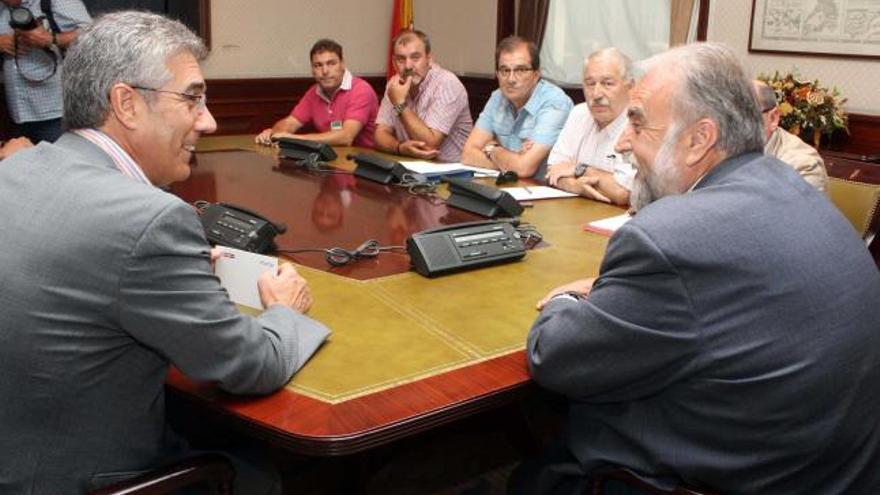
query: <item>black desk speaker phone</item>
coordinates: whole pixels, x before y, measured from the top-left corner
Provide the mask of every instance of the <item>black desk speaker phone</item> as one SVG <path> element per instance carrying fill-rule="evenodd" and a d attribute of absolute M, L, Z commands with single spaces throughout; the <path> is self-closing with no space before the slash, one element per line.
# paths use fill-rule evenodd
<path fill-rule="evenodd" d="M 365 153 L 351 155 L 346 156 L 357 164 L 353 173 L 355 176 L 384 184 L 398 183 L 403 180 L 407 170 L 403 165 L 396 161 L 388 160 L 373 154 Z"/>
<path fill-rule="evenodd" d="M 287 227 L 282 223 L 275 223 L 256 213 L 238 206 L 224 203 L 214 204 L 200 201 L 195 203 L 196 208 L 201 212 L 201 221 L 208 241 L 215 245 L 221 245 L 258 253 L 266 253 L 275 250 L 274 237 L 287 231 Z"/>
<path fill-rule="evenodd" d="M 273 138 L 279 147 L 279 155 L 284 158 L 288 158 L 303 161 L 307 160 L 322 161 L 330 161 L 336 159 L 337 155 L 331 146 L 313 141 L 294 138 L 283 137 Z"/>
<path fill-rule="evenodd" d="M 511 217 L 517 217 L 522 213 L 523 207 L 507 192 L 500 189 L 459 178 L 447 177 L 450 195 L 446 200 L 447 205 L 475 213 L 483 216 L 492 218 L 500 216 Z"/>
<path fill-rule="evenodd" d="M 427 277 L 496 264 L 520 260 L 526 255 L 526 247 L 511 222 L 480 221 L 441 227 L 413 234 L 405 243 L 415 272 Z"/>

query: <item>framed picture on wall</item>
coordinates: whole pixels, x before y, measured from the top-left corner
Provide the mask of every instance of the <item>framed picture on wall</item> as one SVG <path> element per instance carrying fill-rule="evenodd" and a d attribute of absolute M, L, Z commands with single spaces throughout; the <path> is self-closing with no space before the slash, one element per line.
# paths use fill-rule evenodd
<path fill-rule="evenodd" d="M 880 58 L 880 0 L 752 0 L 752 10 L 749 43 L 749 52 L 785 53 L 872 58 Z"/>

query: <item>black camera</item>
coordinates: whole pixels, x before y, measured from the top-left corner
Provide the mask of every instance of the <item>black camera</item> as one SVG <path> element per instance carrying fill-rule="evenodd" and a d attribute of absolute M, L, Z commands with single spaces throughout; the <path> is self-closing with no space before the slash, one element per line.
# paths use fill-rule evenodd
<path fill-rule="evenodd" d="M 36 28 L 38 25 L 38 21 L 29 9 L 24 7 L 17 7 L 12 9 L 11 8 L 9 25 L 14 29 L 25 31 L 29 31 Z"/>

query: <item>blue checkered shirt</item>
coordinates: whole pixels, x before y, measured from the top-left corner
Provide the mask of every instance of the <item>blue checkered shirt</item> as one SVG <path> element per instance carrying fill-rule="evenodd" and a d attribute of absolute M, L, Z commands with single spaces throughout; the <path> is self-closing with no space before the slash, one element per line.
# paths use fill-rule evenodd
<path fill-rule="evenodd" d="M 10 116 L 15 123 L 21 123 L 54 119 L 61 117 L 63 109 L 61 85 L 61 59 L 58 53 L 59 65 L 54 75 L 41 82 L 28 81 L 21 73 L 34 80 L 42 80 L 51 74 L 54 62 L 53 57 L 44 50 L 34 48 L 24 55 L 18 56 L 18 67 L 16 67 L 15 58 L 3 53 L 3 74 L 8 108 Z M 51 4 L 55 19 L 62 32 L 74 30 L 91 22 L 91 18 L 81 0 L 52 0 Z M 13 32 L 9 24 L 10 8 L 0 7 L 0 34 L 9 34 Z M 40 6 L 40 0 L 22 0 L 21 6 L 29 9 L 36 18 L 44 16 Z M 51 31 L 48 22 L 44 20 L 43 24 L 47 31 Z"/>

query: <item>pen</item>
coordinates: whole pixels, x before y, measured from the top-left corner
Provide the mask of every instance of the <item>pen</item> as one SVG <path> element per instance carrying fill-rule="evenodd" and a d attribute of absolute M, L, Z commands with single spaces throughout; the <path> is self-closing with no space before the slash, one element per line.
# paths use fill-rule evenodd
<path fill-rule="evenodd" d="M 531 190 L 526 186 L 523 186 L 524 191 L 530 195 L 532 194 Z"/>

